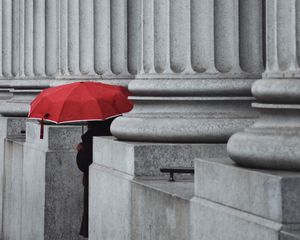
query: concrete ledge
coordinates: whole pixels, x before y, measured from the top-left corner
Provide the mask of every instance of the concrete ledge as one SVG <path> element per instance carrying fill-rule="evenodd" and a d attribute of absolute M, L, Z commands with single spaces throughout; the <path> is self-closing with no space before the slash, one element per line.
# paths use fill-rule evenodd
<path fill-rule="evenodd" d="M 282 228 L 282 224 L 272 221 L 244 212 L 205 200 L 198 198 L 193 198 L 191 204 L 191 239 L 194 240 L 278 240 Z"/>
<path fill-rule="evenodd" d="M 26 142 L 44 149 L 44 150 L 63 151 L 70 149 L 75 150 L 76 146 L 81 140 L 82 131 L 81 126 L 63 125 L 44 125 L 44 139 L 40 139 L 40 124 L 36 121 L 30 121 L 26 123 Z"/>
<path fill-rule="evenodd" d="M 193 160 L 197 157 L 209 158 L 214 157 L 222 157 L 227 156 L 226 148 L 226 144 L 184 144 L 186 143 L 179 144 L 157 143 L 143 143 L 119 141 L 112 137 L 94 137 L 94 155 L 93 159 L 94 163 L 132 175 L 137 176 L 162 176 L 159 170 L 162 167 L 179 167 L 191 167 L 193 164 Z"/>
<path fill-rule="evenodd" d="M 211 159 L 207 160 L 195 160 L 195 195 L 202 198 L 225 205 L 269 219 L 288 224 L 296 224 L 300 223 L 300 173 L 283 171 L 267 171 L 243 168 L 236 165 L 229 159 Z"/>

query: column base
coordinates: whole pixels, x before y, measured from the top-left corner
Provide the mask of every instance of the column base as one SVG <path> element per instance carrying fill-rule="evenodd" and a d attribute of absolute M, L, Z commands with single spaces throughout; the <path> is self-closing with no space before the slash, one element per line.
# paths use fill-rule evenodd
<path fill-rule="evenodd" d="M 136 96 L 192 96 L 196 97 L 203 96 L 241 96 L 239 97 L 247 96 L 251 96 L 251 86 L 256 80 L 262 77 L 258 75 L 254 76 L 242 76 L 234 78 L 232 75 L 224 76 L 224 73 L 220 73 L 215 75 L 207 75 L 205 78 L 202 73 L 200 79 L 199 74 L 187 75 L 189 74 L 153 74 L 139 75 L 129 83 L 129 90 L 135 93 Z"/>
<path fill-rule="evenodd" d="M 6 88 L 0 88 L 0 101 L 2 101 L 10 99 L 13 95 L 10 90 L 12 89 Z"/>
<path fill-rule="evenodd" d="M 205 143 L 209 142 L 216 143 L 225 143 L 232 134 L 241 130 L 252 124 L 258 116 L 257 112 L 251 108 L 251 103 L 254 98 L 246 97 L 130 97 L 135 103 L 135 107 L 131 112 L 120 117 L 113 121 L 111 128 L 112 134 L 120 140 L 143 141 L 166 142 L 197 142 Z"/>
<path fill-rule="evenodd" d="M 295 104 L 300 103 L 300 77 L 296 78 L 295 79 L 295 75 L 293 78 L 265 79 L 259 80 L 254 83 L 252 87 L 252 92 L 256 99 L 261 102 L 280 103 L 288 103 Z"/>
<path fill-rule="evenodd" d="M 32 101 L 42 90 L 32 89 L 23 89 L 15 90 L 17 89 L 13 89 L 9 91 L 14 95 L 11 98 L 2 103 L 1 102 L 0 111 L 1 115 L 6 116 L 10 116 L 27 117 L 29 112 L 31 100 Z"/>
<path fill-rule="evenodd" d="M 134 96 L 129 97 L 134 103 L 134 107 L 132 111 L 116 119 L 111 126 L 112 134 L 120 140 L 141 141 L 166 142 L 178 142 L 225 143 L 232 134 L 239 131 L 251 125 L 258 116 L 256 110 L 251 108 L 251 104 L 254 99 L 251 95 L 250 89 L 254 80 L 253 78 L 245 79 L 215 76 L 211 78 L 199 78 L 199 75 L 173 74 L 169 75 L 143 76 L 147 79 L 140 79 L 131 81 L 129 85 L 129 90 L 133 92 Z"/>
<path fill-rule="evenodd" d="M 229 139 L 227 147 L 229 155 L 235 162 L 243 166 L 250 167 L 270 169 L 279 169 L 284 170 L 299 171 L 300 169 L 300 105 L 295 104 L 291 105 L 285 104 L 262 104 L 256 103 L 252 105 L 260 110 L 261 115 L 254 125 L 240 133 L 235 134 Z"/>

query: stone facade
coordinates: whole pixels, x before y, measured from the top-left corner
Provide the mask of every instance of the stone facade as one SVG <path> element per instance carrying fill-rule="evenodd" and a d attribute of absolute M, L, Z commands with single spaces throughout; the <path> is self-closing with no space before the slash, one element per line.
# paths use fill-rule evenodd
<path fill-rule="evenodd" d="M 90 239 L 125 240 L 163 239 L 220 240 L 243 239 L 247 240 L 300 239 L 298 202 L 299 160 L 299 44 L 300 4 L 299 0 L 105 0 L 0 0 L 0 51 L 0 111 L 1 115 L 0 148 L 0 199 L 1 239 L 70 239 L 76 239 L 81 204 L 79 174 L 74 167 L 74 145 L 80 141 L 80 127 L 46 125 L 45 140 L 37 140 L 38 124 L 26 121 L 30 101 L 44 88 L 75 81 L 92 80 L 127 86 L 133 94 L 130 98 L 134 103 L 134 110 L 114 120 L 111 128 L 114 138 L 94 138 L 94 162 L 90 168 Z M 195 166 L 195 176 L 177 177 L 177 182 L 171 184 L 158 168 Z M 41 181 L 35 181 L 37 175 Z"/>

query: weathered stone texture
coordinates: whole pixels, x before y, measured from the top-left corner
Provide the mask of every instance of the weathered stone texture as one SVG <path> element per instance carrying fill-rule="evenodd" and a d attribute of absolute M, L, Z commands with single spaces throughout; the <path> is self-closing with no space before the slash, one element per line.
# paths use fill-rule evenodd
<path fill-rule="evenodd" d="M 82 174 L 78 169 L 76 165 L 76 153 L 75 146 L 80 141 L 81 131 L 81 126 L 45 126 L 45 132 L 44 139 L 39 139 L 40 124 L 28 121 L 26 129 L 26 142 L 24 143 L 15 138 L 6 140 L 6 150 L 4 180 L 4 203 L 3 235 L 4 239 L 47 240 L 59 239 L 63 240 L 72 239 L 80 239 L 79 235 L 80 223 L 82 214 L 83 200 Z"/>
<path fill-rule="evenodd" d="M 188 226 L 187 219 L 188 199 L 193 195 L 193 190 L 190 184 L 186 192 L 179 189 L 183 186 L 179 181 L 175 189 L 167 182 L 168 176 L 160 174 L 159 168 L 169 166 L 192 166 L 193 162 L 192 159 L 198 156 L 217 157 L 226 155 L 224 144 L 173 144 L 127 142 L 119 141 L 112 137 L 94 137 L 94 161 L 90 168 L 90 239 L 95 240 L 102 239 L 129 240 L 141 237 L 141 233 L 147 239 L 158 237 L 164 239 L 175 235 L 170 229 L 176 228 L 176 223 L 171 218 L 177 211 L 181 211 L 187 215 L 181 218 L 179 213 L 177 216 L 177 220 Z M 148 218 L 147 215 L 152 210 L 163 218 L 168 219 L 169 223 L 159 226 L 155 220 L 155 214 Z M 162 209 L 168 205 L 169 199 L 174 206 L 170 213 L 163 214 Z M 178 191 L 184 196 L 182 201 L 172 195 L 179 194 Z M 153 237 L 148 230 L 152 222 L 153 224 Z M 158 231 L 167 228 L 169 229 L 167 235 Z M 134 180 L 138 177 L 147 178 L 147 181 Z M 150 180 L 154 178 L 162 179 L 156 183 Z M 178 240 L 180 236 L 186 236 L 187 231 L 184 231 L 183 235 L 178 235 Z M 160 192 L 162 188 L 164 192 Z"/>

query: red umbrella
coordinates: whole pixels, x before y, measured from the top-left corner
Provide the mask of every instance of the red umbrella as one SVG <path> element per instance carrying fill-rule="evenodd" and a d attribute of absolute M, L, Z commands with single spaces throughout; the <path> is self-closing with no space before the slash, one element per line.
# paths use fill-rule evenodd
<path fill-rule="evenodd" d="M 67 84 L 51 88 L 44 90 L 31 102 L 28 117 L 32 119 L 37 119 L 41 120 L 42 127 L 41 128 L 41 139 L 43 136 L 43 122 L 44 120 L 56 123 L 64 123 L 84 121 L 99 121 L 120 115 L 123 113 L 128 112 L 132 109 L 133 105 L 128 99 L 130 92 L 124 87 L 100 83 L 94 82 L 77 82 L 75 83 Z"/>

